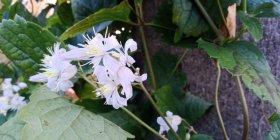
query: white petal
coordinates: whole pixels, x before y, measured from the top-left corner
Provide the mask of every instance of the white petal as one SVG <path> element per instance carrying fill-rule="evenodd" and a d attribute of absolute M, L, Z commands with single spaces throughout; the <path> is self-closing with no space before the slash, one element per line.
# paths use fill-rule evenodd
<path fill-rule="evenodd" d="M 138 82 L 142 82 L 146 80 L 147 78 L 147 74 L 142 74 L 144 75 L 138 76 L 136 77 L 135 81 Z"/>
<path fill-rule="evenodd" d="M 104 66 L 112 75 L 116 74 L 118 70 L 121 65 L 121 63 L 114 58 L 112 57 L 108 54 L 103 57 L 103 62 Z"/>
<path fill-rule="evenodd" d="M 106 51 L 116 48 L 120 48 L 121 46 L 116 38 L 117 37 L 113 35 L 109 37 L 106 39 Z"/>
<path fill-rule="evenodd" d="M 49 78 L 47 83 L 47 87 L 51 89 L 51 91 L 58 92 L 59 91 L 58 84 L 58 83 L 55 78 Z"/>
<path fill-rule="evenodd" d="M 175 125 L 179 125 L 182 121 L 181 117 L 177 115 L 173 115 L 175 116 L 172 116 L 172 122 L 171 123 Z"/>
<path fill-rule="evenodd" d="M 34 75 L 29 78 L 29 81 L 36 82 L 47 82 L 47 78 L 45 74 L 41 73 Z"/>
<path fill-rule="evenodd" d="M 162 117 L 158 117 L 157 119 L 157 123 L 160 125 L 167 125 L 163 119 Z"/>
<path fill-rule="evenodd" d="M 131 98 L 133 94 L 133 92 L 131 84 L 127 85 L 123 85 L 122 88 L 123 86 L 122 93 L 123 94 L 125 94 L 127 100 Z"/>
<path fill-rule="evenodd" d="M 168 111 L 166 113 L 167 117 L 170 117 L 174 114 L 172 112 Z"/>
<path fill-rule="evenodd" d="M 137 43 L 132 39 L 128 39 L 125 44 L 125 52 L 127 53 L 129 49 L 132 53 L 133 52 L 137 50 Z"/>
<path fill-rule="evenodd" d="M 66 60 L 77 60 L 75 61 L 80 60 L 89 60 L 90 58 L 90 57 L 87 52 L 87 49 L 83 48 L 75 48 L 77 49 L 73 49 L 67 52 L 62 54 L 61 57 L 62 58 Z"/>
<path fill-rule="evenodd" d="M 172 125 L 172 127 L 176 133 L 178 130 L 178 126 L 176 125 Z"/>
<path fill-rule="evenodd" d="M 120 67 L 118 71 L 118 77 L 120 82 L 123 86 L 127 85 L 131 85 L 131 81 L 132 83 L 136 78 L 136 77 L 132 71 L 128 68 L 124 66 L 122 67 Z"/>
<path fill-rule="evenodd" d="M 76 72 L 77 74 L 77 70 L 76 66 L 70 64 L 70 65 L 66 67 L 63 71 L 61 75 L 61 79 L 64 80 L 68 80 L 75 76 Z"/>
<path fill-rule="evenodd" d="M 21 82 L 17 85 L 22 89 L 23 89 L 27 87 L 27 84 L 23 82 Z"/>
<path fill-rule="evenodd" d="M 16 85 L 13 85 L 12 87 L 13 91 L 18 92 L 20 89 L 20 87 Z"/>
<path fill-rule="evenodd" d="M 59 84 L 59 89 L 63 91 L 65 91 L 72 87 L 73 87 L 73 83 L 69 80 L 65 81 L 61 81 Z"/>

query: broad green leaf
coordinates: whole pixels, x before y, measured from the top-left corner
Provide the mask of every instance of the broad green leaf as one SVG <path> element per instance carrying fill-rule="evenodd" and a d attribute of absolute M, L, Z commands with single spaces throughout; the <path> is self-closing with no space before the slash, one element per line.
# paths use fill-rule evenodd
<path fill-rule="evenodd" d="M 192 135 L 190 140 L 214 140 L 212 137 L 204 134 L 195 134 L 197 135 Z"/>
<path fill-rule="evenodd" d="M 174 0 L 173 3 L 173 23 L 174 23 L 179 26 L 177 30 L 174 38 L 175 42 L 178 42 L 185 33 L 186 38 L 187 37 L 192 36 L 198 36 L 203 33 L 207 31 L 209 28 L 207 23 L 203 17 L 204 16 L 201 16 L 196 6 L 197 5 L 194 5 L 193 1 L 189 0 Z"/>
<path fill-rule="evenodd" d="M 15 72 L 9 67 L 7 67 L 9 66 L 3 63 L 2 64 L 0 60 L 0 79 L 3 78 L 13 78 L 15 74 Z"/>
<path fill-rule="evenodd" d="M 117 4 L 117 0 L 72 0 L 71 3 L 71 5 L 75 19 L 78 21 L 82 20 L 87 17 L 93 13 L 94 13 L 104 8 L 111 8 Z"/>
<path fill-rule="evenodd" d="M 236 76 L 240 75 L 245 85 L 254 92 L 257 96 L 263 100 L 266 100 L 273 104 L 277 109 L 279 114 L 280 110 L 280 88 L 274 76 L 271 72 L 270 66 L 269 65 L 262 53 L 258 48 L 248 42 L 244 41 L 240 41 L 234 42 L 227 44 L 226 43 L 224 47 L 220 47 L 214 44 L 206 42 L 202 40 L 198 40 L 199 48 L 204 49 L 210 56 L 218 59 L 222 67 L 228 70 L 232 75 Z"/>
<path fill-rule="evenodd" d="M 172 90 L 170 86 L 163 86 L 163 87 L 157 90 L 154 95 L 155 95 L 155 97 L 157 104 L 161 110 L 161 111 L 165 113 L 165 112 L 170 111 L 182 117 L 190 123 L 193 123 L 202 117 L 208 110 L 211 106 L 209 103 L 201 99 L 190 94 L 185 94 L 184 97 L 176 97 Z"/>
<path fill-rule="evenodd" d="M 21 139 L 22 131 L 22 130 L 25 125 L 25 123 L 24 122 L 20 120 L 18 116 L 15 116 L 5 123 L 0 127 L 0 139 L 3 140 L 23 140 Z"/>
<path fill-rule="evenodd" d="M 280 115 L 277 113 L 273 113 L 269 118 L 268 120 L 270 124 L 271 124 L 279 120 L 280 120 Z"/>
<path fill-rule="evenodd" d="M 167 2 L 163 2 L 157 12 L 156 16 L 153 17 L 153 22 L 152 20 L 153 25 L 154 26 L 152 26 L 155 31 L 161 34 L 162 41 L 167 44 L 173 46 L 187 48 L 192 48 L 196 47 L 196 42 L 194 41 L 198 39 L 193 37 L 187 38 L 183 38 L 179 41 L 178 42 L 174 42 L 174 38 L 176 29 L 177 27 L 176 25 L 172 23 L 172 3 Z"/>
<path fill-rule="evenodd" d="M 60 20 L 64 25 L 69 26 L 73 25 L 74 21 L 74 17 L 72 13 L 71 4 L 67 3 L 63 3 L 57 6 L 57 15 L 59 16 Z"/>
<path fill-rule="evenodd" d="M 46 48 L 52 47 L 54 43 L 59 42 L 57 38 L 49 32 L 36 24 L 29 22 L 18 16 L 16 16 L 15 20 L 3 20 L 0 24 L 0 48 L 3 52 L 21 71 L 26 78 L 30 78 L 28 77 L 35 74 L 39 71 L 41 60 L 43 58 L 43 54 L 48 52 Z"/>
<path fill-rule="evenodd" d="M 272 128 L 266 138 L 266 140 L 279 140 L 280 138 L 280 120 L 277 121 L 273 123 Z"/>
<path fill-rule="evenodd" d="M 242 11 L 238 11 L 238 15 L 240 18 L 243 24 L 247 27 L 248 31 L 251 35 L 255 41 L 260 41 L 258 40 L 262 39 L 263 35 L 263 29 L 261 24 L 258 20 L 257 18 L 253 17 L 251 17 L 247 14 Z"/>
<path fill-rule="evenodd" d="M 7 11 L 8 10 L 11 3 L 11 0 L 0 0 L 1 5 L 0 14 L 0 19 L 3 19 L 4 15 Z"/>
<path fill-rule="evenodd" d="M 31 101 L 19 112 L 18 116 L 21 122 L 24 122 L 23 127 L 16 132 L 21 134 L 16 140 L 50 140 L 48 139 L 57 140 L 78 140 L 76 139 L 89 140 L 95 139 L 110 140 L 112 139 L 117 140 L 125 140 L 128 138 L 133 138 L 133 136 L 116 125 L 99 115 L 90 112 L 84 109 L 83 107 L 70 103 L 70 101 L 65 98 L 60 96 L 55 93 L 50 91 L 44 87 L 40 87 L 33 91 L 32 95 L 30 98 Z M 12 133 L 3 130 L 3 132 L 0 131 L 1 134 Z M 14 127 L 14 125 L 10 125 L 7 129 L 10 129 Z M 6 122 L 10 124 L 10 121 Z"/>
<path fill-rule="evenodd" d="M 102 9 L 107 8 L 111 8 L 116 5 L 117 5 L 117 0 L 72 0 L 71 4 L 73 11 L 74 16 L 76 21 L 78 21 L 82 20 L 87 17 Z M 99 32 L 106 28 L 107 27 L 113 22 L 111 21 L 106 21 L 99 23 L 94 26 L 94 30 L 97 32 Z"/>
<path fill-rule="evenodd" d="M 280 1 L 276 0 L 248 0 L 247 3 L 248 13 L 252 14 L 256 17 L 279 17 L 280 15 Z"/>
<path fill-rule="evenodd" d="M 209 27 L 209 26 L 204 17 L 199 10 L 193 0 L 174 0 L 173 3 L 173 17 L 172 19 L 173 23 L 177 25 L 179 27 L 176 29 L 176 33 L 173 41 L 178 42 L 184 35 L 184 37 L 188 37 L 192 36 L 197 37 L 208 31 Z M 210 16 L 217 25 L 221 25 L 222 23 L 222 18 L 218 7 L 217 9 L 217 5 L 216 1 L 200 0 L 200 1 Z M 227 7 L 231 5 L 237 1 L 235 0 L 221 0 L 220 3 L 221 1 L 222 8 L 225 14 L 226 16 L 227 14 Z"/>
<path fill-rule="evenodd" d="M 175 70 L 173 73 L 173 70 L 175 67 L 178 60 L 177 56 L 169 54 L 162 52 L 160 52 L 155 55 L 154 55 L 152 59 L 152 63 L 155 73 L 155 80 L 156 78 L 158 88 L 159 88 L 167 84 L 170 84 L 174 90 L 175 94 L 179 95 L 180 94 L 181 94 L 183 90 L 182 90 L 186 84 L 187 83 L 186 76 L 181 70 Z"/>
<path fill-rule="evenodd" d="M 118 5 L 110 9 L 103 9 L 98 11 L 84 19 L 80 21 L 65 31 L 60 37 L 61 40 L 64 40 L 68 38 L 73 37 L 78 34 L 86 31 L 94 26 L 99 23 L 106 21 L 114 20 L 127 22 L 129 21 L 130 7 L 129 3 L 126 0 L 124 1 Z"/>
<path fill-rule="evenodd" d="M 25 20 L 30 21 L 37 23 L 38 23 L 38 22 L 37 18 L 32 15 L 25 7 L 21 2 L 22 1 L 17 1 L 16 3 L 12 5 L 9 9 L 9 19 L 13 19 L 17 16 L 16 15 L 23 17 Z"/>

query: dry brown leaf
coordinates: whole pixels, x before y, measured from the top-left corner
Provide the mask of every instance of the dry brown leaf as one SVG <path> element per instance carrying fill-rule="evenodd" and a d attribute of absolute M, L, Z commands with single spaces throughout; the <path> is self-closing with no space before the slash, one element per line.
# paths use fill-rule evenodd
<path fill-rule="evenodd" d="M 228 7 L 228 14 L 226 18 L 226 25 L 229 32 L 230 37 L 235 37 L 236 35 L 236 3 L 234 3 L 234 4 Z"/>

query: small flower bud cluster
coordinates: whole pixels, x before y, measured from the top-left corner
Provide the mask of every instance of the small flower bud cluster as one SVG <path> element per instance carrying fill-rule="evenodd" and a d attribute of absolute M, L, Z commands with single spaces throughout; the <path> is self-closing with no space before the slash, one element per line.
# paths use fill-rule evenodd
<path fill-rule="evenodd" d="M 1 85 L 2 96 L 0 98 L 0 114 L 6 115 L 7 111 L 10 110 L 18 111 L 19 110 L 24 106 L 27 104 L 24 97 L 20 96 L 18 92 L 23 89 L 26 88 L 27 88 L 27 84 L 23 82 L 20 82 L 15 85 L 12 84 L 12 79 L 10 78 L 6 78 Z"/>
<path fill-rule="evenodd" d="M 84 60 L 89 62 L 85 63 L 93 66 L 93 74 L 96 78 L 97 87 L 96 92 L 97 95 L 106 99 L 106 104 L 111 105 L 116 109 L 127 105 L 127 101 L 132 97 L 132 83 L 137 82 L 141 82 L 147 79 L 147 74 L 140 75 L 139 68 L 137 68 L 133 73 L 132 69 L 131 71 L 132 65 L 136 61 L 128 54 L 137 50 L 137 45 L 135 41 L 131 39 L 128 39 L 123 47 L 118 41 L 115 36 L 104 37 L 98 33 L 92 38 L 87 36 L 85 39 L 86 40 L 85 44 L 79 44 L 79 46 L 75 46 L 69 45 L 70 51 L 66 51 L 63 49 L 59 49 L 59 45 L 58 43 L 54 45 L 54 51 L 50 50 L 50 55 L 46 55 L 42 61 L 43 62 L 42 66 L 44 67 L 42 70 L 43 72 L 33 76 L 28 80 L 38 82 L 46 82 L 48 87 L 54 91 L 65 91 L 74 85 L 70 80 L 76 74 L 77 70 L 75 66 L 71 64 L 71 61 L 79 61 Z"/>

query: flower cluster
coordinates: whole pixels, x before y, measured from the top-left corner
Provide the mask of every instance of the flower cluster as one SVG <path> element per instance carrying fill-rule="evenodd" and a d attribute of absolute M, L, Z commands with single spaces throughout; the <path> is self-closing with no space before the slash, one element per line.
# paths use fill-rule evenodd
<path fill-rule="evenodd" d="M 47 87 L 56 92 L 61 91 L 65 91 L 72 87 L 73 85 L 72 81 L 70 79 L 75 76 L 76 72 L 77 74 L 77 69 L 75 65 L 72 65 L 70 61 L 66 60 L 61 57 L 65 52 L 66 54 L 66 50 L 62 48 L 58 48 L 60 47 L 60 43 L 56 43 L 53 48 L 53 49 L 54 50 L 50 49 L 49 50 L 50 55 L 45 55 L 42 61 L 42 62 L 41 66 L 44 67 L 40 70 L 43 72 L 30 77 L 29 80 L 33 82 L 43 82 L 47 83 Z"/>
<path fill-rule="evenodd" d="M 166 114 L 167 118 L 166 116 L 165 118 L 167 121 L 171 126 L 174 130 L 176 133 L 178 129 L 178 127 L 181 123 L 182 122 L 182 118 L 181 117 L 177 115 L 173 115 L 173 113 L 169 111 L 167 111 Z M 160 127 L 159 133 L 162 134 L 164 133 L 164 131 L 168 132 L 170 128 L 169 127 L 166 123 L 162 117 L 158 117 L 157 119 L 157 123 L 161 126 Z"/>
<path fill-rule="evenodd" d="M 131 69 L 132 65 L 136 61 L 128 54 L 137 50 L 137 45 L 135 41 L 131 39 L 127 40 L 124 47 L 119 43 L 115 36 L 104 37 L 98 33 L 93 38 L 85 37 L 85 44 L 79 44 L 79 46 L 75 46 L 69 45 L 70 50 L 68 51 L 59 48 L 60 44 L 59 43 L 55 44 L 53 50 L 49 49 L 50 55 L 45 55 L 42 61 L 42 72 L 30 77 L 29 80 L 35 82 L 43 82 L 47 83 L 47 87 L 54 91 L 65 91 L 74 85 L 70 80 L 77 72 L 76 66 L 72 65 L 70 61 L 77 61 L 84 60 L 89 62 L 85 63 L 88 65 L 92 65 L 93 69 L 93 73 L 92 74 L 96 77 L 97 81 L 95 81 L 97 86 L 96 92 L 98 96 L 106 98 L 106 104 L 111 105 L 117 109 L 127 105 L 127 101 L 132 97 L 132 83 L 141 82 L 147 79 L 147 74 L 139 75 L 139 68 L 136 68 L 134 73 Z"/>
<path fill-rule="evenodd" d="M 27 87 L 26 83 L 20 82 L 15 85 L 12 84 L 12 79 L 10 78 L 5 78 L 1 86 L 2 94 L 2 95 L 0 98 L 0 114 L 6 115 L 7 111 L 11 109 L 12 110 L 17 111 L 21 109 L 21 108 L 27 104 L 24 97 L 20 96 L 18 92 L 22 89 L 26 88 Z"/>

